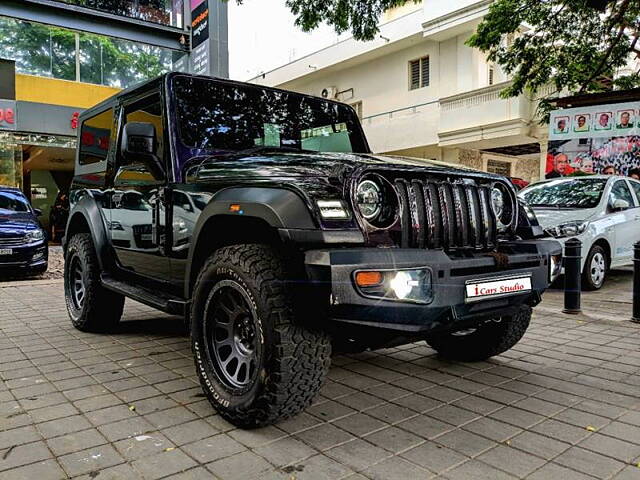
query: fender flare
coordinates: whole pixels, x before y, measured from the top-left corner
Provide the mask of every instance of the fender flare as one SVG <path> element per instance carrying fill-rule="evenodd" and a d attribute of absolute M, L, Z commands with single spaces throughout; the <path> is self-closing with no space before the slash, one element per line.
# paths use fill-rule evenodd
<path fill-rule="evenodd" d="M 102 270 L 109 264 L 107 257 L 109 242 L 105 221 L 100 209 L 95 199 L 92 195 L 83 195 L 70 211 L 63 240 L 63 249 L 66 253 L 70 230 L 77 221 L 82 217 L 88 226 L 89 230 L 98 259 L 99 264 Z"/>
<path fill-rule="evenodd" d="M 215 217 L 226 216 L 253 218 L 262 220 L 275 229 L 287 228 L 296 229 L 315 229 L 319 228 L 312 216 L 310 208 L 301 195 L 285 188 L 253 187 L 232 187 L 220 191 L 214 195 L 200 215 L 194 229 L 192 240 L 185 272 L 185 294 L 190 295 L 193 262 L 195 254 L 200 244 L 199 242 L 202 230 L 209 220 Z M 241 208 L 240 212 L 230 212 L 230 204 L 238 204 Z"/>

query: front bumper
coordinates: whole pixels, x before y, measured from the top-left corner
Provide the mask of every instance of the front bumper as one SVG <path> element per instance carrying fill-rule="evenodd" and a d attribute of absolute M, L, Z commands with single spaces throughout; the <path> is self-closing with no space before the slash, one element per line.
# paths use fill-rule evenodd
<path fill-rule="evenodd" d="M 42 241 L 36 243 L 18 246 L 11 246 L 12 253 L 7 255 L 0 255 L 0 272 L 5 273 L 22 273 L 42 270 L 46 268 L 48 261 L 48 245 L 46 241 Z"/>
<path fill-rule="evenodd" d="M 329 317 L 338 322 L 410 332 L 423 332 L 456 328 L 513 312 L 525 305 L 535 306 L 541 299 L 541 295 L 550 283 L 550 255 L 561 255 L 560 243 L 547 240 L 529 240 L 500 243 L 497 254 L 473 254 L 459 258 L 453 258 L 440 250 L 360 248 L 355 249 L 313 250 L 306 252 L 306 263 L 307 271 L 314 285 L 331 296 Z M 428 304 L 417 304 L 385 299 L 374 299 L 363 296 L 356 287 L 352 277 L 355 270 L 386 270 L 407 269 L 429 267 L 432 272 L 432 296 Z M 502 297 L 491 298 L 469 303 L 465 302 L 465 288 L 468 281 L 483 281 L 519 275 L 531 275 L 531 291 Z"/>

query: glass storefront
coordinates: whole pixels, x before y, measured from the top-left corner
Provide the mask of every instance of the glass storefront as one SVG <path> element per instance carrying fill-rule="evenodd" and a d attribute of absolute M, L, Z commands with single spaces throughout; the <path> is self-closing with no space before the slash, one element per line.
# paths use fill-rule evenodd
<path fill-rule="evenodd" d="M 0 132 L 0 185 L 5 186 L 18 187 L 22 189 L 23 185 L 22 147 L 17 143 L 13 133 Z"/>
<path fill-rule="evenodd" d="M 184 0 L 55 0 L 60 2 L 72 4 L 94 9 L 114 14 L 138 19 L 150 22 L 182 28 L 183 26 Z"/>
<path fill-rule="evenodd" d="M 114 38 L 79 32 L 4 17 L 0 17 L 0 58 L 15 60 L 17 72 L 32 75 L 125 88 L 154 77 L 171 70 L 174 51 Z"/>

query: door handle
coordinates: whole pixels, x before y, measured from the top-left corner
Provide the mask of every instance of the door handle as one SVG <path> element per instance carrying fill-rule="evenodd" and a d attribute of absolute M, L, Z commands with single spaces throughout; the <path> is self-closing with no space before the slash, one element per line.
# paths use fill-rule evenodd
<path fill-rule="evenodd" d="M 637 215 L 633 218 L 636 220 L 640 220 L 640 215 Z"/>

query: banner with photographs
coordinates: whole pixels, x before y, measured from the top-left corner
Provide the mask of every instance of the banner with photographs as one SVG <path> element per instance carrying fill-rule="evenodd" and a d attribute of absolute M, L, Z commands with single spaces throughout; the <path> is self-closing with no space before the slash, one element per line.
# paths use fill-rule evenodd
<path fill-rule="evenodd" d="M 551 113 L 549 131 L 549 144 L 546 169 L 546 178 L 554 178 L 563 176 L 608 173 L 623 175 L 635 175 L 640 166 L 640 102 L 623 103 L 558 110 Z"/>

